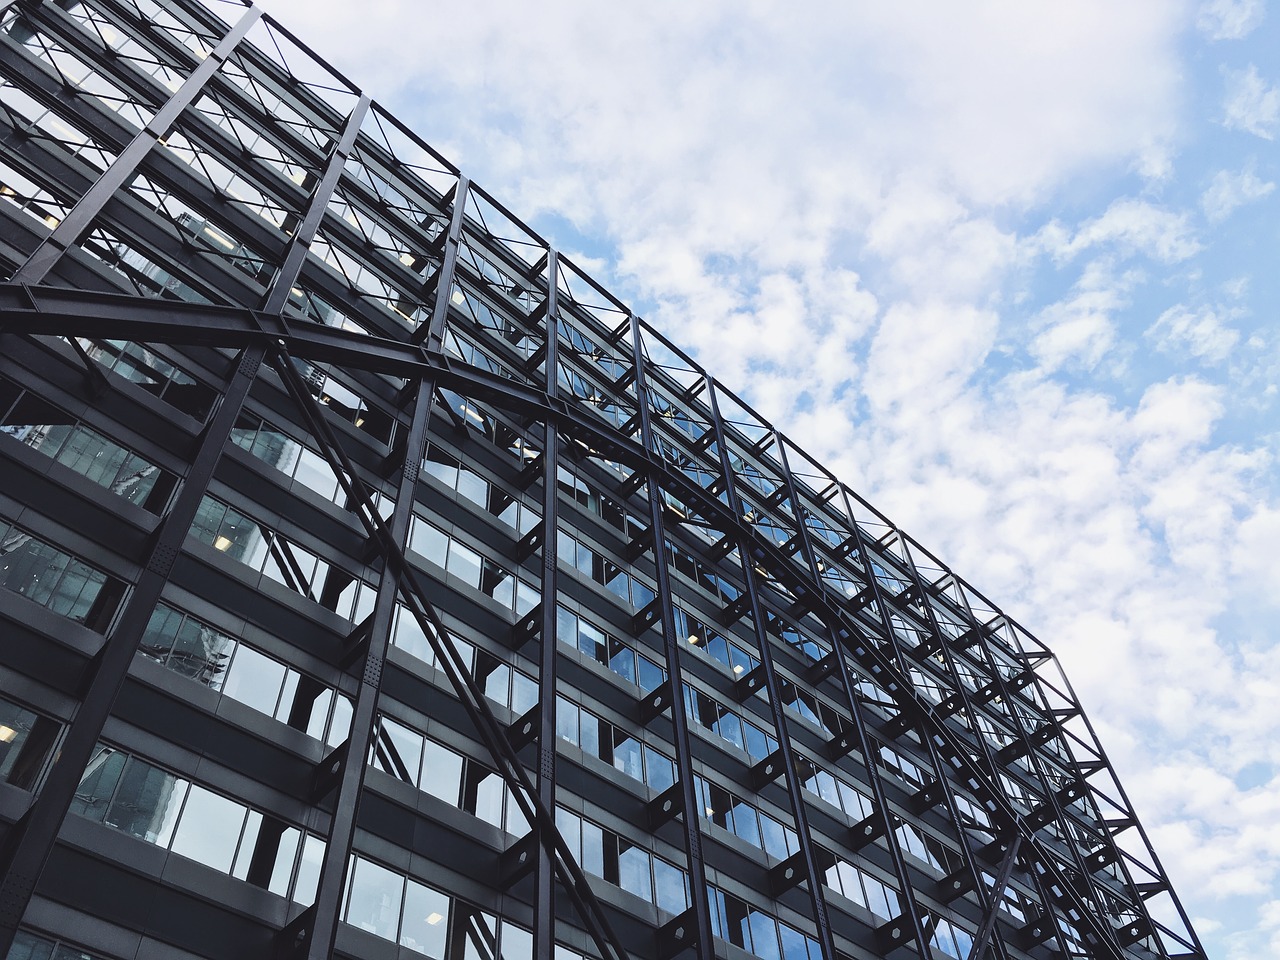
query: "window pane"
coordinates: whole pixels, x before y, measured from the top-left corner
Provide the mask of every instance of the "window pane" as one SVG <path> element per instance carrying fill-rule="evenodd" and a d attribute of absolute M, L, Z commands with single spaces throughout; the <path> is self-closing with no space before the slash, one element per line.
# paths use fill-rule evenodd
<path fill-rule="evenodd" d="M 687 903 L 685 877 L 683 871 L 655 856 L 653 860 L 653 868 L 657 905 L 661 908 L 673 913 L 679 913 L 686 909 Z"/>
<path fill-rule="evenodd" d="M 447 920 L 450 904 L 449 897 L 409 879 L 405 895 L 403 917 L 399 940 L 400 945 L 437 960 L 443 960 L 445 953 L 445 941 L 448 925 Z"/>
<path fill-rule="evenodd" d="M 648 852 L 619 838 L 618 842 L 619 854 L 618 858 L 619 872 L 618 886 L 650 902 L 653 897 L 649 870 L 650 858 Z"/>
<path fill-rule="evenodd" d="M 224 688 L 225 694 L 269 716 L 274 714 L 286 672 L 284 665 L 263 655 L 250 647 L 241 644 L 235 652 Z"/>
<path fill-rule="evenodd" d="M 126 765 L 117 790 L 105 817 L 105 823 L 152 843 L 167 845 L 181 806 L 187 783 L 171 774 L 142 761 L 131 757 Z"/>
<path fill-rule="evenodd" d="M 323 840 L 309 833 L 304 840 L 302 854 L 292 897 L 295 902 L 309 906 L 315 899 L 321 864 L 324 856 L 326 846 Z"/>
<path fill-rule="evenodd" d="M 423 790 L 454 806 L 458 805 L 463 762 L 463 758 L 452 751 L 430 740 L 426 740 L 420 785 Z"/>
<path fill-rule="evenodd" d="M 394 941 L 397 937 L 405 880 L 385 867 L 357 857 L 353 872 L 346 914 L 346 922 L 381 937 Z"/>
<path fill-rule="evenodd" d="M 229 872 L 247 811 L 244 806 L 197 785 L 192 785 L 171 849 L 176 852 L 223 872 Z"/>
<path fill-rule="evenodd" d="M 447 567 L 448 572 L 458 577 L 471 587 L 478 588 L 480 583 L 481 569 L 481 558 L 475 551 L 456 541 L 451 541 L 450 546 Z"/>
<path fill-rule="evenodd" d="M 128 757 L 111 748 L 98 745 L 83 774 L 70 808 L 74 812 L 96 822 L 102 821 Z"/>

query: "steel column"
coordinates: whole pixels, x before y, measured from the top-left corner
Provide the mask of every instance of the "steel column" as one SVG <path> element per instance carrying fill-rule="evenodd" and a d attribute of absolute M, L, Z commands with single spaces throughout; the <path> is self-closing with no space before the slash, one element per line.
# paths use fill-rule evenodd
<path fill-rule="evenodd" d="M 261 16 L 261 9 L 253 6 L 237 22 L 209 56 L 200 62 L 176 92 L 118 155 L 115 160 L 74 205 L 64 220 L 37 247 L 11 278 L 12 282 L 29 284 L 41 282 L 65 252 L 93 222 L 110 199 L 136 172 L 141 162 L 160 139 L 166 135 L 184 109 L 192 103 L 205 85 Z"/>
<path fill-rule="evenodd" d="M 825 897 L 822 888 L 822 873 L 818 866 L 798 777 L 787 717 L 781 703 L 776 672 L 773 661 L 770 639 L 765 628 L 759 588 L 751 558 L 751 541 L 740 536 L 737 543 L 742 574 L 749 602 L 748 611 L 751 616 L 770 710 L 777 733 L 784 770 L 783 776 L 794 819 L 814 913 L 814 917 L 824 960 L 837 960 Z M 730 509 L 739 517 L 743 517 L 743 503 L 738 492 L 728 454 L 726 433 L 716 394 L 716 384 L 710 377 L 705 377 L 705 392 L 709 405 L 721 472 L 725 482 Z"/>
<path fill-rule="evenodd" d="M 41 791 L 13 829 L 0 859 L 0 955 L 6 955 L 52 849 L 82 776 L 125 679 L 139 643 L 204 496 L 214 470 L 265 354 L 261 345 L 245 347 L 215 414 L 202 433 L 191 467 L 174 502 L 156 532 L 146 566 L 102 648 L 86 670 L 85 693 Z"/>
<path fill-rule="evenodd" d="M 643 473 L 646 482 L 661 619 L 661 628 L 667 675 L 667 692 L 673 727 L 678 786 L 684 822 L 685 850 L 688 864 L 693 930 L 692 937 L 686 929 L 684 942 L 672 944 L 678 949 L 693 945 L 700 960 L 712 960 L 714 952 L 706 873 L 692 763 L 692 741 L 685 712 L 679 642 L 676 634 L 672 590 L 667 560 L 665 525 L 656 457 L 653 469 L 635 468 Z M 632 313 L 628 317 L 636 377 L 635 386 L 643 450 L 652 453 L 656 451 L 639 323 Z"/>
<path fill-rule="evenodd" d="M 540 800 L 550 810 L 555 810 L 557 730 L 556 722 L 557 678 L 558 514 L 558 468 L 560 449 L 558 426 L 553 419 L 544 423 L 543 471 L 541 604 L 539 733 L 537 741 L 538 769 L 537 783 Z M 555 918 L 555 889 L 552 852 L 544 847 L 540 851 L 535 877 L 535 910 L 534 957 L 552 957 L 554 950 Z M 544 360 L 546 397 L 554 403 L 558 395 L 558 295 L 559 265 L 557 252 L 552 248 L 547 255 L 546 345 Z"/>

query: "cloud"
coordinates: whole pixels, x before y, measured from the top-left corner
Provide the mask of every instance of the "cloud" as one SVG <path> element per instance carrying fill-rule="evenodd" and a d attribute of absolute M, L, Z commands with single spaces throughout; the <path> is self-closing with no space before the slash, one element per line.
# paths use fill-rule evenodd
<path fill-rule="evenodd" d="M 1263 832 L 1276 824 L 1261 794 L 1227 785 L 1246 764 L 1280 762 L 1275 718 L 1257 713 L 1280 694 L 1280 658 L 1242 655 L 1221 619 L 1229 614 L 1273 624 L 1280 575 L 1271 559 L 1280 509 L 1260 479 L 1271 468 L 1264 450 L 1224 441 L 1234 390 L 1213 381 L 1238 347 L 1238 308 L 1163 307 L 1197 300 L 1193 274 L 1214 261 L 1176 189 L 1162 190 L 1190 152 L 1186 7 L 1160 0 L 1033 5 L 1020 0 L 783 5 L 661 1 L 623 6 L 478 0 L 443 27 L 434 9 L 402 0 L 262 0 L 265 6 L 523 218 L 572 227 L 572 247 L 606 265 L 600 279 L 822 461 L 1057 651 L 1182 893 L 1197 915 L 1219 915 L 1221 891 L 1275 885 L 1280 868 Z M 1225 126 L 1270 138 L 1280 126 L 1280 95 L 1252 67 L 1226 76 Z M 1199 200 L 1211 224 L 1271 186 L 1235 157 Z M 1208 37 L 1243 35 L 1256 6 L 1209 2 L 1195 19 Z M 1129 360 L 1144 344 L 1202 361 L 1200 375 L 1174 377 Z M 1253 906 L 1225 934 L 1257 924 Z"/>
<path fill-rule="evenodd" d="M 1202 4 L 1197 14 L 1196 27 L 1211 40 L 1242 39 L 1260 25 L 1266 15 L 1263 0 L 1209 0 Z"/>
<path fill-rule="evenodd" d="M 1223 220 L 1239 207 L 1268 195 L 1274 191 L 1276 183 L 1263 180 L 1256 175 L 1255 165 L 1251 163 L 1238 173 L 1222 170 L 1215 174 L 1212 182 L 1201 198 L 1201 206 L 1210 221 L 1216 223 Z"/>
<path fill-rule="evenodd" d="M 1168 309 L 1145 331 L 1145 335 L 1162 352 L 1188 354 L 1207 363 L 1220 363 L 1227 359 L 1240 339 L 1239 331 L 1227 325 L 1228 314 L 1210 309 L 1191 310 L 1181 304 Z"/>
<path fill-rule="evenodd" d="M 1256 66 L 1252 64 L 1244 71 L 1225 71 L 1226 89 L 1223 105 L 1224 116 L 1223 123 L 1229 129 L 1241 130 L 1268 140 L 1274 140 L 1277 126 L 1280 122 L 1280 89 L 1267 83 L 1259 74 Z"/>
<path fill-rule="evenodd" d="M 1102 215 L 1085 222 L 1071 235 L 1055 222 L 1041 230 L 1035 241 L 1057 260 L 1069 260 L 1084 251 L 1100 247 L 1109 247 L 1126 256 L 1142 255 L 1163 263 L 1178 263 L 1193 256 L 1202 249 L 1186 214 L 1174 212 L 1149 201 L 1135 198 L 1121 198 L 1113 202 Z"/>

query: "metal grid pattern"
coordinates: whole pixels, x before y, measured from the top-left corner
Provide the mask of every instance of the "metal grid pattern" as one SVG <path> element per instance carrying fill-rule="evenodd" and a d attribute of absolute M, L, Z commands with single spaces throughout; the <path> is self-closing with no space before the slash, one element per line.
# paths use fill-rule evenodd
<path fill-rule="evenodd" d="M 41 935 L 72 940 L 102 957 L 266 955 L 583 957 L 1204 957 L 1203 950 L 1068 683 L 1048 650 L 259 9 L 230 0 L 52 0 L 9 3 L 0 13 L 0 254 L 11 280 L 0 287 L 0 507 L 6 575 L 0 613 L 15 640 L 0 651 L 0 722 L 21 765 L 0 760 L 0 950 Z M 204 817 L 210 837 L 237 821 L 226 857 L 187 838 Z"/>

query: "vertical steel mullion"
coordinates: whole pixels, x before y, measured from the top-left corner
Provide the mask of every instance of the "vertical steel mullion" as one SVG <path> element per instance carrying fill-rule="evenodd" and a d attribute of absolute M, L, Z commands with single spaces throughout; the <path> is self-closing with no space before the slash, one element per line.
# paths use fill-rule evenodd
<path fill-rule="evenodd" d="M 844 643 L 836 614 L 828 610 L 830 621 L 826 623 L 827 635 L 839 683 L 847 699 L 859 750 L 861 754 L 874 806 L 894 869 L 894 874 L 901 889 L 899 905 L 904 904 L 918 951 L 923 957 L 928 955 L 927 942 L 907 868 L 894 836 L 893 824 L 888 802 L 878 771 L 876 754 L 872 747 L 860 700 L 854 689 L 844 651 Z M 820 597 L 823 589 L 819 580 L 813 584 Z"/>
<path fill-rule="evenodd" d="M 362 94 L 345 123 L 342 134 L 326 162 L 325 169 L 300 224 L 288 242 L 279 269 L 263 301 L 262 312 L 270 314 L 281 314 L 287 305 L 293 287 L 300 273 L 311 243 L 314 239 L 360 131 L 361 125 L 372 102 L 368 94 Z"/>
<path fill-rule="evenodd" d="M 544 424 L 542 545 L 540 666 L 539 677 L 540 697 L 537 786 L 540 799 L 547 809 L 554 812 L 556 799 L 556 752 L 558 740 L 556 722 L 557 680 L 558 514 L 558 469 L 560 440 L 556 420 L 548 418 Z M 542 845 L 535 875 L 535 912 L 534 957 L 552 957 L 554 950 L 555 920 L 555 888 L 553 852 Z M 547 295 L 545 315 L 546 347 L 544 361 L 546 398 L 554 403 L 558 395 L 558 291 L 559 265 L 557 252 L 550 248 L 547 255 Z M 437 303 L 448 302 L 449 290 L 437 287 Z"/>
<path fill-rule="evenodd" d="M 846 511 L 851 520 L 854 538 L 872 590 L 886 630 L 891 633 L 891 623 L 885 617 L 887 609 L 870 561 L 870 554 L 861 529 L 854 518 L 846 497 Z M 998 781 L 994 776 L 999 767 L 990 752 L 989 745 L 976 728 L 972 732 L 980 750 L 986 767 L 992 771 L 991 781 L 988 786 L 993 790 L 998 790 Z M 957 674 L 953 673 L 953 682 L 972 720 L 974 716 L 974 708 Z M 922 601 L 928 609 L 927 598 L 913 565 L 908 558 L 905 564 L 915 586 L 921 593 Z M 1037 885 L 1047 906 L 1054 901 L 1045 885 L 1047 881 L 1037 878 Z M 1038 849 L 1038 844 L 1032 835 L 1035 831 L 1029 831 L 1027 835 L 1033 849 Z M 937 631 L 936 621 L 930 610 L 927 615 L 931 624 L 931 628 Z M 1026 828 L 1016 819 L 1012 825 L 1015 830 L 1023 832 Z M 1064 882 L 1064 886 L 1072 897 L 1076 896 L 1074 890 Z M 1087 910 L 1082 910 L 1082 915 L 1091 919 L 1093 914 Z M 945 729 L 945 721 L 939 718 L 938 723 Z M 1050 911 L 1056 927 L 1057 917 Z M 937 638 L 942 642 L 940 633 L 936 633 Z M 901 533 L 894 528 L 894 532 L 901 537 Z M 946 644 L 942 643 L 943 650 L 947 649 Z M 1056 867 L 1052 867 L 1054 873 L 1058 872 Z M 1038 857 L 1044 862 L 1046 857 Z"/>
<path fill-rule="evenodd" d="M 670 700 L 678 781 L 684 820 L 685 851 L 689 869 L 689 884 L 696 931 L 696 949 L 699 960 L 712 960 L 714 954 L 705 862 L 703 857 L 698 805 L 694 788 L 691 739 L 684 707 L 683 684 L 668 565 L 662 500 L 657 481 L 659 470 L 650 470 L 645 477 L 648 496 L 658 594 L 661 611 L 661 628 L 667 673 L 668 696 Z M 657 451 L 650 412 L 644 356 L 638 319 L 633 313 L 629 318 L 633 357 L 636 375 L 635 385 L 642 443 L 645 451 L 656 455 Z"/>
<path fill-rule="evenodd" d="M 554 814 L 541 804 L 537 790 L 497 719 L 462 661 L 440 617 L 426 597 L 422 584 L 386 525 L 372 505 L 367 489 L 324 418 L 324 413 L 293 366 L 282 341 L 279 352 L 278 371 L 320 445 L 344 492 L 357 507 L 356 513 L 368 536 L 376 542 L 386 564 L 398 571 L 397 589 L 430 642 L 438 663 L 445 673 L 527 820 L 537 825 L 539 843 L 556 847 L 559 875 L 603 956 L 624 960 L 628 955 L 610 924 L 586 877 L 554 823 Z"/>
<path fill-rule="evenodd" d="M 361 676 L 338 784 L 335 808 L 319 878 L 309 932 L 302 932 L 309 960 L 327 960 L 332 956 L 340 915 L 341 901 L 357 823 L 359 803 L 364 785 L 369 750 L 376 725 L 380 685 L 398 589 L 398 573 L 390 563 L 383 565 L 364 654 Z M 418 385 L 394 511 L 390 521 L 390 534 L 403 549 L 410 527 L 421 459 L 424 455 L 434 384 L 431 378 L 423 378 Z"/>
<path fill-rule="evenodd" d="M 111 198 L 133 177 L 143 160 L 159 140 L 167 134 L 180 115 L 197 97 L 205 85 L 261 16 L 262 12 L 256 5 L 248 10 L 208 56 L 188 76 L 177 92 L 172 95 L 71 209 L 64 220 L 42 241 L 12 276 L 11 283 L 39 284 L 63 255 L 91 225 Z"/>
<path fill-rule="evenodd" d="M 289 933 L 299 933 L 310 960 L 328 959 L 332 954 L 340 916 L 341 902 L 358 816 L 358 808 L 365 781 L 368 754 L 376 726 L 380 685 L 399 586 L 398 570 L 384 562 L 364 650 L 361 678 L 337 786 L 337 799 L 309 926 Z M 347 122 L 339 147 L 335 150 L 268 298 L 268 303 L 282 309 L 304 260 L 307 248 L 319 226 L 369 106 L 369 98 L 363 95 Z M 431 414 L 434 377 L 423 377 L 418 382 L 393 514 L 390 521 L 390 536 L 402 550 L 407 540 Z"/>
<path fill-rule="evenodd" d="M 749 544 L 745 537 L 738 538 L 739 558 L 750 605 L 749 610 L 753 623 L 770 710 L 777 733 L 783 762 L 785 786 L 791 806 L 811 897 L 819 941 L 825 960 L 835 960 L 836 956 L 822 880 L 823 875 L 818 867 L 789 733 L 789 723 L 779 697 L 777 677 L 773 662 L 771 644 L 764 622 L 756 575 L 750 560 Z M 736 516 L 743 517 L 742 501 L 738 493 L 729 458 L 725 431 L 716 396 L 716 383 L 707 376 L 705 381 L 721 472 L 725 482 L 730 508 Z"/>
<path fill-rule="evenodd" d="M 833 630 L 831 637 L 833 652 L 840 666 L 838 675 L 849 701 L 854 724 L 862 744 L 868 775 L 878 807 L 884 811 L 884 825 L 886 840 L 900 880 L 907 891 L 905 865 L 892 830 L 892 822 L 879 787 L 879 777 L 874 762 L 868 751 L 869 743 L 863 730 L 857 701 L 853 693 L 840 643 Z M 802 546 L 813 583 L 820 590 L 824 589 L 822 578 L 817 566 L 817 555 L 807 527 L 793 474 L 790 468 L 782 438 L 775 430 L 773 434 Z M 916 925 L 920 953 L 926 957 L 929 951 L 923 925 L 919 920 L 920 907 L 915 903 L 913 893 L 907 895 L 910 899 L 912 911 L 911 919 Z M 981 885 L 981 877 L 975 877 L 975 882 Z M 968 852 L 966 847 L 966 862 L 968 862 Z"/>
<path fill-rule="evenodd" d="M 977 710 L 956 669 L 953 655 L 939 626 L 921 579 L 907 548 L 906 566 L 914 587 L 919 594 L 929 627 L 944 658 L 954 691 L 959 696 L 969 720 L 972 733 L 988 765 L 995 771 L 999 766 L 976 722 Z M 983 950 L 995 932 L 994 922 L 1022 835 L 1014 823 L 1009 849 L 1001 865 L 997 885 L 989 892 L 983 879 L 983 871 L 968 844 L 963 842 L 964 834 L 960 832 L 962 855 L 974 879 L 974 891 L 985 917 L 980 938 Z M 931 736 L 926 741 L 932 763 L 941 783 L 949 817 L 959 830 L 959 819 L 951 778 Z M 875 601 L 883 618 L 887 612 L 881 591 L 868 562 L 869 552 L 860 529 L 855 521 L 852 526 L 859 553 L 871 577 Z M 994 941 L 999 956 L 1008 956 L 1003 938 L 997 936 Z M 981 627 L 969 610 L 969 615 L 981 636 Z M 975 946 L 973 960 L 982 960 L 980 950 Z"/>
<path fill-rule="evenodd" d="M 6 955 L 52 850 L 85 769 L 127 675 L 136 650 L 204 496 L 216 466 L 264 356 L 264 347 L 250 346 L 243 351 L 216 413 L 204 430 L 190 468 L 178 494 L 153 537 L 149 558 L 113 629 L 86 673 L 85 693 L 40 793 L 13 827 L 0 858 L 0 955 Z"/>
<path fill-rule="evenodd" d="M 922 580 L 910 555 L 909 542 L 900 531 L 896 531 L 908 556 L 904 558 L 908 573 L 924 607 L 930 627 L 941 646 L 946 648 Z M 976 725 L 972 732 L 979 743 L 987 763 L 993 771 L 998 772 L 1002 766 L 992 753 L 988 742 Z M 1041 785 L 1045 792 L 1044 802 L 1050 804 L 1059 823 L 1063 823 L 1064 815 L 1053 788 L 1041 776 Z M 1078 845 L 1064 838 L 1063 843 L 1069 850 L 1081 875 L 1086 878 L 1091 875 Z M 1027 751 L 1027 755 L 1037 766 L 1036 751 L 1029 742 L 1020 720 L 1015 717 L 1010 717 L 1019 737 Z M 1003 676 L 992 660 L 992 679 L 1006 700 L 1011 700 L 1011 695 Z M 962 696 L 972 718 L 976 710 L 965 692 Z M 1089 926 L 1098 925 L 1098 918 L 1089 911 L 1082 911 L 1090 920 Z M 1105 942 L 1113 932 L 1109 929 L 1096 931 Z M 978 631 L 978 642 L 986 645 L 981 626 Z M 1077 765 L 1076 772 L 1082 785 L 1085 780 Z M 1031 836 L 1033 849 L 1038 849 L 1038 844 Z M 1079 895 L 1077 891 L 1072 888 L 1073 895 Z"/>
<path fill-rule="evenodd" d="M 454 190 L 453 206 L 445 240 L 445 248 L 442 263 L 436 274 L 435 296 L 430 326 L 426 334 L 426 348 L 430 351 L 442 351 L 451 293 L 465 215 L 465 208 L 469 193 L 470 181 L 465 175 L 459 174 Z"/>

